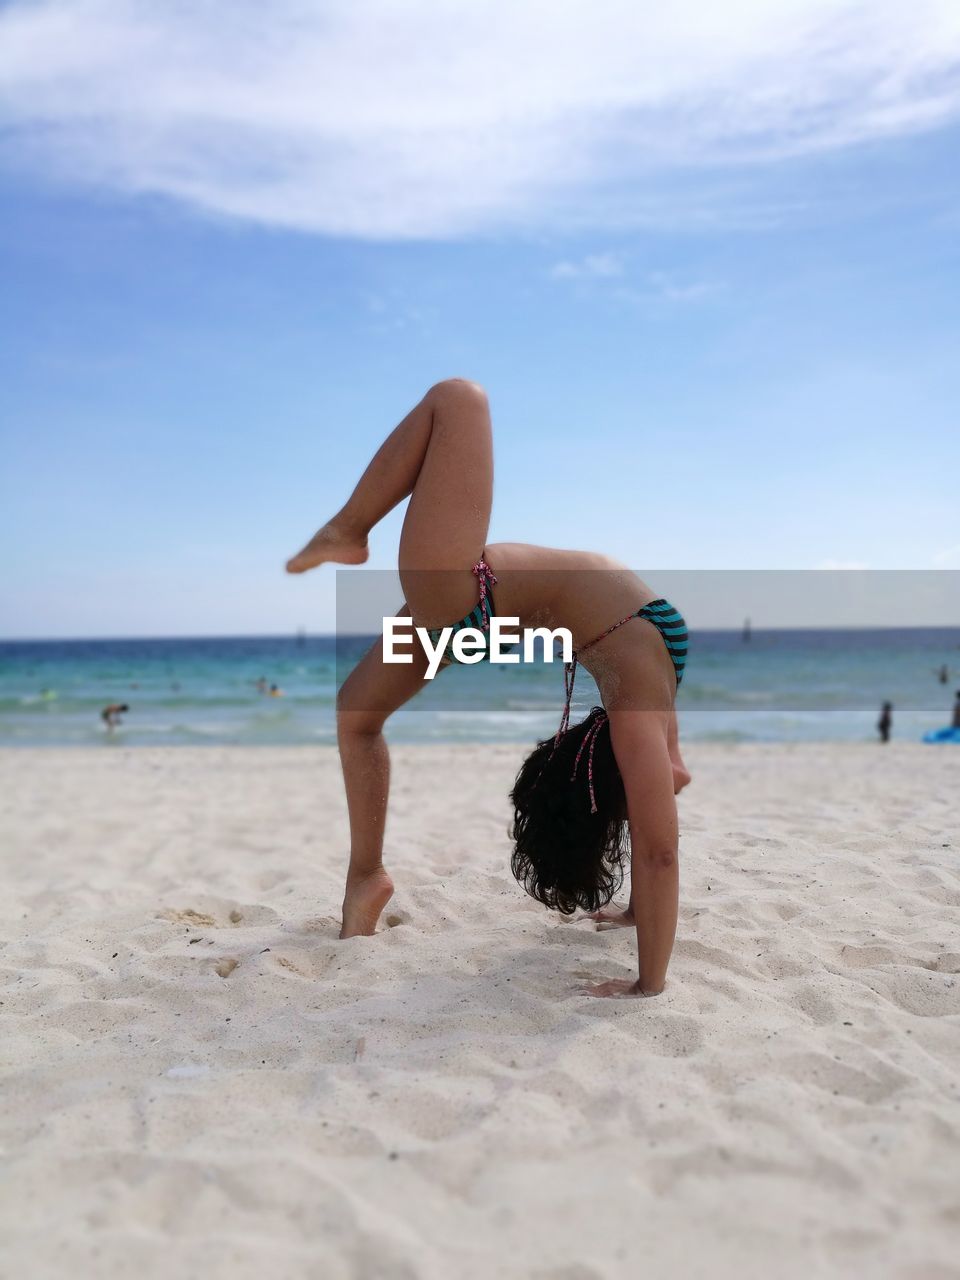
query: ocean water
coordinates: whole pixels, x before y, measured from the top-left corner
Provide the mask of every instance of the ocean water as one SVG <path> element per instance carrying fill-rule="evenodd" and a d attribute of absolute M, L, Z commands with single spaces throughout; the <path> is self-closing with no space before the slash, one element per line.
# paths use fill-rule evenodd
<path fill-rule="evenodd" d="M 337 683 L 371 642 L 371 638 L 305 637 L 0 642 L 0 745 L 316 744 L 335 741 L 334 708 Z M 689 740 L 734 741 L 871 740 L 882 700 L 894 703 L 893 739 L 918 740 L 924 731 L 949 723 L 954 694 L 960 686 L 960 629 L 956 628 L 755 631 L 748 643 L 737 632 L 703 631 L 692 634 L 689 664 L 677 702 L 682 736 Z M 396 742 L 530 742 L 555 730 L 563 705 L 562 666 L 554 664 L 449 668 L 389 722 L 388 737 Z M 101 708 L 116 701 L 131 707 L 121 727 L 108 736 L 100 717 Z M 589 675 L 578 673 L 575 711 L 584 712 L 597 697 Z M 276 698 L 259 693 L 255 683 L 262 677 L 282 692 Z M 950 669 L 950 683 L 941 685 L 936 674 L 943 663 Z"/>

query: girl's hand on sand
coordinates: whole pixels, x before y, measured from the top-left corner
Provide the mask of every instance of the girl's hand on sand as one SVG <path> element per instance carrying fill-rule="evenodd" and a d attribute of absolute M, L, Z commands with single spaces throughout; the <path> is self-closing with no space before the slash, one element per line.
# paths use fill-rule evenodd
<path fill-rule="evenodd" d="M 583 920 L 589 919 L 595 922 L 599 931 L 613 928 L 632 927 L 636 924 L 631 905 L 623 909 L 611 904 L 606 907 L 594 912 L 590 912 L 577 918 Z"/>
<path fill-rule="evenodd" d="M 625 998 L 630 997 L 652 997 L 661 993 L 645 991 L 641 988 L 639 981 L 632 981 L 625 979 L 614 979 L 595 985 L 579 988 L 581 994 L 597 997 Z"/>

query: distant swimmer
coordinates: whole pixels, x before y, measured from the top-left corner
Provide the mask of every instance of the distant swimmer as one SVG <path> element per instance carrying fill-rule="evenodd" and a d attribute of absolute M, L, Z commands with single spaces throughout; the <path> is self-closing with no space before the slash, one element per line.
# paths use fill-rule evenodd
<path fill-rule="evenodd" d="M 956 729 L 960 729 L 960 690 L 957 690 L 952 715 L 952 728 Z"/>
<path fill-rule="evenodd" d="M 255 687 L 262 696 L 268 692 L 268 683 L 265 677 L 261 676 L 255 683 Z"/>
<path fill-rule="evenodd" d="M 945 663 L 940 666 L 938 673 L 938 679 L 941 684 L 947 684 L 949 681 L 949 669 L 946 663 Z"/>
<path fill-rule="evenodd" d="M 275 684 L 271 684 L 269 691 L 269 696 L 274 697 L 283 697 L 283 691 Z"/>
<path fill-rule="evenodd" d="M 129 707 L 127 704 L 110 704 L 102 710 L 101 717 L 107 728 L 108 732 L 112 732 L 115 728 L 123 722 L 120 719 L 121 714 L 129 712 Z"/>
<path fill-rule="evenodd" d="M 891 702 L 885 701 L 882 706 L 880 717 L 877 723 L 877 729 L 880 736 L 881 742 L 885 743 L 889 742 L 892 725 L 892 713 L 893 707 Z"/>

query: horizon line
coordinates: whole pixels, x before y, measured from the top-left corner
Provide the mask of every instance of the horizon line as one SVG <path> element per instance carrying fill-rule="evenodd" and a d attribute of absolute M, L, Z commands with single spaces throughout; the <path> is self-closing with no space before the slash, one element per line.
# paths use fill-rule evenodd
<path fill-rule="evenodd" d="M 275 632 L 265 633 L 243 632 L 89 635 L 51 636 L 0 636 L 0 645 L 15 644 L 91 643 L 125 641 L 252 640 L 283 640 L 297 644 L 300 639 L 376 639 L 380 632 L 304 631 L 295 632 Z M 960 632 L 960 624 L 936 623 L 906 625 L 886 623 L 820 625 L 802 624 L 759 626 L 751 623 L 749 630 L 751 636 L 770 632 L 863 631 L 922 631 L 931 630 Z M 726 626 L 690 626 L 691 633 L 716 632 L 721 633 L 744 634 L 743 623 Z"/>

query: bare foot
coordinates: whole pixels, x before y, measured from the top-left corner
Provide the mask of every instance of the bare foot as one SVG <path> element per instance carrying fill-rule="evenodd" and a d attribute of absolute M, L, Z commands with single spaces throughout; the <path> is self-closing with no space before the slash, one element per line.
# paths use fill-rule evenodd
<path fill-rule="evenodd" d="M 682 761 L 680 762 L 673 762 L 673 774 L 675 794 L 679 794 L 680 791 L 691 782 L 691 775 Z"/>
<path fill-rule="evenodd" d="M 663 988 L 658 991 L 648 991 L 641 988 L 639 981 L 632 982 L 626 979 L 616 979 L 580 988 L 580 993 L 594 997 L 607 998 L 652 997 L 662 993 Z"/>
<path fill-rule="evenodd" d="M 286 571 L 292 574 L 299 574 L 327 562 L 355 565 L 366 561 L 369 555 L 366 538 L 351 532 L 332 521 L 322 527 L 306 545 L 286 563 Z"/>
<path fill-rule="evenodd" d="M 370 936 L 375 933 L 378 919 L 394 891 L 393 881 L 384 868 L 380 867 L 367 875 L 347 882 L 342 911 L 342 926 L 339 937 L 343 939 L 361 935 Z"/>

